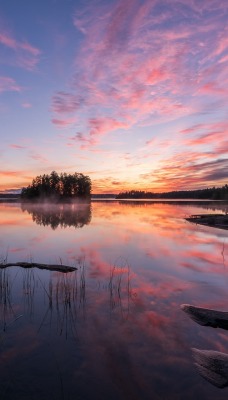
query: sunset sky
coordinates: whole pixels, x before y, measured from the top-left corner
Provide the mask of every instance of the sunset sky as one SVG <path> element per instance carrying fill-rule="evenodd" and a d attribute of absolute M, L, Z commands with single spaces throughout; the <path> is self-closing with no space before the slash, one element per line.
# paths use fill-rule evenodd
<path fill-rule="evenodd" d="M 0 122 L 1 141 L 0 152 L 0 192 L 14 190 L 28 185 L 35 176 L 53 171 L 70 173 L 79 172 L 89 175 L 93 184 L 93 193 L 117 193 L 124 190 L 139 189 L 156 192 L 221 186 L 228 181 L 228 0 L 47 0 L 1 0 L 0 5 Z"/>

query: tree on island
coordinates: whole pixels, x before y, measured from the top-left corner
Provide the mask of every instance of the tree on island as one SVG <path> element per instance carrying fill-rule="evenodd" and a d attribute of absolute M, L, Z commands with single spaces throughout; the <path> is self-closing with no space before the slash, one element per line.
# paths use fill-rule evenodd
<path fill-rule="evenodd" d="M 91 181 L 89 177 L 80 173 L 69 174 L 63 173 L 58 174 L 56 171 L 52 171 L 50 175 L 45 174 L 37 176 L 28 187 L 22 189 L 21 196 L 22 200 L 56 200 L 58 201 L 70 199 L 90 199 L 91 195 Z"/>

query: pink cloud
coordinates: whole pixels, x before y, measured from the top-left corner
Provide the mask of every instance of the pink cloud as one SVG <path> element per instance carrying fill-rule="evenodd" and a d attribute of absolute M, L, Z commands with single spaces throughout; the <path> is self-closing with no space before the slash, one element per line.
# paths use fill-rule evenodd
<path fill-rule="evenodd" d="M 32 106 L 32 104 L 28 102 L 24 102 L 23 104 L 22 102 L 22 107 L 25 108 L 31 108 Z"/>
<path fill-rule="evenodd" d="M 83 99 L 73 94 L 64 92 L 58 92 L 53 96 L 52 103 L 52 110 L 53 112 L 61 114 L 70 113 L 77 111 L 80 107 L 83 101 Z"/>
<path fill-rule="evenodd" d="M 169 79 L 169 74 L 166 73 L 164 69 L 152 69 L 148 74 L 146 82 L 149 84 L 153 85 L 158 83 L 159 82 L 166 80 L 168 77 Z"/>
<path fill-rule="evenodd" d="M 125 129 L 130 126 L 127 123 L 119 121 L 117 119 L 109 117 L 105 117 L 101 118 L 93 118 L 89 119 L 90 134 L 91 136 L 102 135 L 115 130 L 120 129 Z"/>
<path fill-rule="evenodd" d="M 147 140 L 146 143 L 147 146 L 155 145 L 156 142 L 156 138 L 152 138 L 154 139 Z"/>
<path fill-rule="evenodd" d="M 21 171 L 1 171 L 0 174 L 2 177 L 14 177 L 20 175 Z"/>
<path fill-rule="evenodd" d="M 35 56 L 37 56 L 41 54 L 41 51 L 33 46 L 26 42 L 22 42 L 18 41 L 8 34 L 3 32 L 1 32 L 0 35 L 0 43 L 10 48 L 15 50 L 20 49 L 22 49 L 26 51 Z"/>
<path fill-rule="evenodd" d="M 188 134 L 194 132 L 195 132 L 201 129 L 202 128 L 206 127 L 205 126 L 204 124 L 197 124 L 195 125 L 194 125 L 188 128 L 181 130 L 180 133 Z"/>
<path fill-rule="evenodd" d="M 58 127 L 63 127 L 63 128 L 68 126 L 71 125 L 76 122 L 76 119 L 74 118 L 69 118 L 67 119 L 62 120 L 58 119 L 52 119 L 52 123 Z"/>
<path fill-rule="evenodd" d="M 3 92 L 9 91 L 13 91 L 20 92 L 22 89 L 23 88 L 19 86 L 13 78 L 8 77 L 4 76 L 0 76 L 0 93 Z"/>
<path fill-rule="evenodd" d="M 109 52 L 114 49 L 118 46 L 124 45 L 128 40 L 129 32 L 130 30 L 127 22 L 131 23 L 132 19 L 134 20 L 135 9 L 137 4 L 137 0 L 125 0 L 124 2 L 118 1 L 112 12 L 109 17 L 109 22 L 106 26 L 105 39 L 103 42 L 103 49 Z M 122 39 L 121 41 L 119 40 L 120 36 Z"/>
<path fill-rule="evenodd" d="M 223 56 L 225 57 L 220 58 L 219 63 L 224 63 L 228 62 L 228 55 Z"/>
<path fill-rule="evenodd" d="M 84 149 L 97 144 L 101 137 L 117 129 L 128 129 L 134 126 L 146 126 L 179 118 L 207 112 L 210 104 L 214 103 L 214 95 L 220 102 L 220 108 L 225 107 L 224 95 L 228 84 L 225 80 L 226 66 L 224 59 L 227 42 L 224 35 L 226 25 L 224 9 L 219 2 L 210 3 L 211 16 L 208 18 L 208 10 L 205 4 L 198 5 L 194 0 L 190 1 L 187 6 L 185 1 L 174 1 L 162 8 L 157 1 L 126 0 L 114 4 L 108 3 L 90 4 L 74 14 L 74 25 L 82 34 L 82 46 L 77 56 L 81 60 L 75 59 L 75 74 L 70 93 L 59 91 L 53 96 L 52 111 L 67 118 L 69 113 L 74 113 L 81 123 L 80 131 L 70 140 L 75 142 L 79 141 Z M 201 123 L 181 131 L 187 134 L 198 132 Z M 201 143 L 206 142 L 206 135 L 210 132 L 201 131 Z M 198 144 L 192 142 L 192 147 Z M 177 19 L 177 14 L 182 17 Z"/>
<path fill-rule="evenodd" d="M 217 45 L 214 51 L 213 55 L 215 56 L 219 56 L 225 51 L 228 49 L 228 43 L 227 30 L 228 29 L 224 30 L 224 36 L 223 36 L 218 40 Z"/>
<path fill-rule="evenodd" d="M 20 247 L 13 247 L 15 248 L 10 248 L 9 251 L 11 253 L 16 253 L 21 252 L 26 250 L 26 248 Z"/>
<path fill-rule="evenodd" d="M 194 148 L 198 148 L 198 146 L 203 146 L 200 150 L 207 148 L 207 150 L 204 150 L 207 154 L 208 157 L 210 157 L 210 153 L 218 157 L 228 152 L 227 140 L 228 132 L 228 125 L 226 121 L 222 121 L 218 122 L 205 124 L 198 124 L 180 131 L 182 133 L 188 134 L 183 138 L 183 145 Z"/>
<path fill-rule="evenodd" d="M 155 59 L 153 54 L 157 49 L 157 42 L 153 51 L 137 53 L 139 48 L 145 45 L 144 35 L 139 35 L 141 42 L 135 35 L 135 31 L 140 30 L 144 33 L 155 20 L 149 23 L 148 13 L 155 6 L 148 2 L 141 6 L 138 1 L 131 2 L 127 1 L 123 5 L 122 1 L 112 10 L 108 10 L 104 15 L 102 24 L 94 18 L 91 24 L 91 18 L 80 12 L 80 29 L 85 35 L 85 45 L 82 50 L 82 55 L 84 62 L 82 69 L 82 79 L 76 82 L 78 90 L 90 87 L 87 91 L 86 105 L 92 106 L 97 100 L 97 93 L 99 93 L 101 103 L 112 110 L 112 114 L 118 121 L 117 110 L 124 110 L 125 126 L 128 122 L 128 127 L 137 122 L 152 111 L 169 116 L 175 109 L 175 113 L 186 112 L 186 108 L 167 97 L 159 100 L 151 98 L 150 85 L 155 85 L 173 79 L 173 68 L 166 68 L 171 62 L 176 64 L 177 56 L 175 49 L 167 49 L 157 54 Z M 98 61 L 102 57 L 106 59 L 102 66 Z M 153 42 L 150 38 L 146 38 L 150 47 Z M 78 28 L 79 19 L 75 17 L 75 24 Z M 137 112 L 132 118 L 132 112 L 137 108 Z M 110 57 L 114 50 L 115 57 Z M 129 50 L 125 52 L 126 44 Z M 100 12 L 93 10 L 93 14 Z M 187 37 L 187 33 L 181 36 Z M 78 104 L 74 108 L 76 112 Z M 180 54 L 180 47 L 177 52 Z"/>
<path fill-rule="evenodd" d="M 93 146 L 97 144 L 99 142 L 93 137 L 87 137 L 80 132 L 78 132 L 72 137 L 68 139 L 71 140 L 71 143 L 67 144 L 72 146 L 73 144 L 72 142 L 76 143 L 74 144 L 81 143 L 80 149 L 83 150 L 83 149 L 87 149 L 91 146 Z"/>
<path fill-rule="evenodd" d="M 48 159 L 41 154 L 40 154 L 36 152 L 31 152 L 29 155 L 30 158 L 36 161 L 42 162 L 43 163 L 47 163 L 48 161 Z"/>
<path fill-rule="evenodd" d="M 26 42 L 22 42 L 24 43 L 20 43 L 19 47 L 28 52 L 34 56 L 38 56 L 41 55 L 41 51 L 37 48 L 36 48 L 28 43 Z"/>
<path fill-rule="evenodd" d="M 1 30 L 0 35 L 0 44 L 1 44 L 14 52 L 15 57 L 14 58 L 14 63 L 19 66 L 27 69 L 30 70 L 34 69 L 39 61 L 39 58 L 41 54 L 41 51 L 37 48 L 33 46 L 29 43 L 25 41 L 21 41 L 14 38 L 13 35 L 7 32 Z M 7 63 L 7 58 L 6 61 Z"/>
<path fill-rule="evenodd" d="M 202 94 L 203 93 L 207 94 L 222 95 L 226 95 L 228 94 L 228 90 L 227 88 L 223 88 L 219 87 L 217 83 L 215 82 L 208 82 L 199 88 L 198 93 Z"/>
<path fill-rule="evenodd" d="M 198 137 L 190 139 L 191 140 L 186 141 L 186 145 L 187 144 L 191 146 L 208 145 L 212 144 L 213 146 L 217 144 L 216 143 L 217 141 L 221 141 L 224 137 L 224 132 L 218 131 L 219 132 L 214 131 L 207 134 L 199 135 Z"/>
<path fill-rule="evenodd" d="M 0 173 L 0 191 L 10 190 L 14 191 L 19 189 L 22 187 L 27 185 L 33 178 L 32 174 L 28 171 L 24 170 L 18 170 L 1 170 Z"/>
<path fill-rule="evenodd" d="M 228 124 L 227 121 L 220 120 L 222 121 L 211 123 L 203 123 L 197 124 L 185 129 L 181 130 L 180 133 L 198 133 L 204 131 L 224 131 L 226 132 L 228 128 Z"/>
<path fill-rule="evenodd" d="M 227 157 L 228 149 L 228 139 L 224 139 L 223 137 L 223 141 L 222 139 L 219 143 L 217 143 L 214 149 L 214 154 L 215 152 L 216 156 L 221 156 L 226 155 Z"/>
<path fill-rule="evenodd" d="M 26 146 L 24 146 L 16 144 L 11 144 L 9 145 L 11 148 L 18 149 L 26 149 Z"/>
<path fill-rule="evenodd" d="M 187 190 L 201 188 L 205 187 L 225 184 L 227 180 L 228 161 L 227 158 L 215 159 L 208 161 L 208 155 L 203 153 L 185 152 L 187 153 L 177 154 L 169 158 L 163 159 L 160 163 L 159 168 L 154 169 L 149 173 L 141 174 L 140 178 L 149 182 L 151 182 L 156 189 L 156 191 L 182 190 Z M 162 190 L 158 188 L 162 186 Z"/>
<path fill-rule="evenodd" d="M 109 117 L 105 117 L 101 118 L 93 118 L 89 119 L 88 124 L 89 135 L 87 136 L 80 132 L 76 133 L 73 137 L 70 138 L 71 141 L 76 142 L 81 142 L 82 144 L 80 148 L 83 149 L 87 149 L 99 143 L 99 137 L 113 131 L 120 129 L 125 129 L 129 127 L 128 123 L 122 122 L 117 120 L 117 119 Z"/>
<path fill-rule="evenodd" d="M 16 47 L 16 43 L 14 39 L 10 38 L 10 37 L 5 35 L 1 33 L 0 34 L 0 43 L 8 47 L 15 49 Z"/>

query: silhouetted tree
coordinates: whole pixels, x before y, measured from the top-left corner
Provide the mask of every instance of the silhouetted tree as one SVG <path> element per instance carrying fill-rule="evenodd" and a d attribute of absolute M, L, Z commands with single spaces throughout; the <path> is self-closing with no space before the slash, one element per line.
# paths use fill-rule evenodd
<path fill-rule="evenodd" d="M 21 196 L 22 200 L 40 200 L 51 199 L 59 201 L 69 199 L 82 198 L 86 199 L 90 199 L 91 195 L 91 181 L 89 177 L 80 173 L 69 174 L 63 173 L 58 174 L 56 171 L 52 171 L 50 175 L 45 174 L 36 177 L 28 187 L 22 189 Z"/>

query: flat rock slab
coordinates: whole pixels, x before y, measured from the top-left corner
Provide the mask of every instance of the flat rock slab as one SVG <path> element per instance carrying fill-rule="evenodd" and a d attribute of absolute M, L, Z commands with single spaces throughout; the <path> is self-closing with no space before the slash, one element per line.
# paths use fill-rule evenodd
<path fill-rule="evenodd" d="M 215 328 L 221 328 L 227 330 L 228 330 L 228 312 L 218 311 L 211 309 L 196 307 L 192 305 L 187 304 L 183 304 L 182 303 L 181 308 L 185 313 L 187 313 L 190 318 L 197 323 L 203 326 L 209 326 Z"/>
<path fill-rule="evenodd" d="M 227 230 L 228 228 L 228 215 L 226 214 L 199 214 L 195 215 L 191 215 L 190 217 L 186 218 L 187 221 L 192 222 L 196 224 L 199 224 L 211 227 L 220 228 L 218 229 L 223 229 Z"/>
<path fill-rule="evenodd" d="M 36 268 L 46 270 L 61 272 L 67 273 L 68 272 L 72 272 L 77 270 L 77 268 L 60 264 L 61 265 L 55 264 L 42 264 L 38 263 L 20 262 L 17 262 L 13 263 L 1 263 L 0 265 L 0 269 L 4 269 L 9 267 L 18 266 L 24 268 Z"/>
<path fill-rule="evenodd" d="M 201 376 L 215 386 L 219 388 L 223 388 L 228 386 L 228 355 L 224 353 L 219 352 L 210 350 L 201 350 L 193 348 L 193 357 L 195 361 L 195 364 Z"/>

